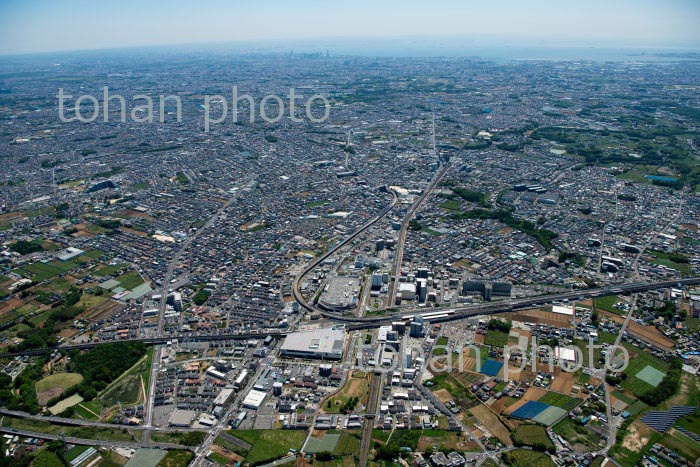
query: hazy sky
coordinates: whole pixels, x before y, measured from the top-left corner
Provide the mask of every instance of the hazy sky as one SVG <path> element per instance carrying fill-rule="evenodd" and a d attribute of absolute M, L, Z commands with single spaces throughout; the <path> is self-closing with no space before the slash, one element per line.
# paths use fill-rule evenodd
<path fill-rule="evenodd" d="M 505 37 L 517 42 L 524 39 L 556 43 L 576 41 L 580 45 L 609 43 L 633 46 L 675 46 L 700 48 L 700 0 L 485 0 L 477 2 L 469 0 L 429 0 L 413 1 L 350 0 L 343 2 L 328 0 L 0 0 L 0 54 L 118 47 L 245 40 L 329 37 L 418 36 L 452 35 Z"/>

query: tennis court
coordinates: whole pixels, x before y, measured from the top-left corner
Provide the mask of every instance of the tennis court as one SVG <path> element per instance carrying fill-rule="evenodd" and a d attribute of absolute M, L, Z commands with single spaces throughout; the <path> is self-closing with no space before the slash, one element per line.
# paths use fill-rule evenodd
<path fill-rule="evenodd" d="M 534 421 L 541 424 L 546 426 L 550 426 L 560 419 L 562 417 L 566 415 L 567 411 L 559 407 L 554 406 L 550 406 L 531 419 Z"/>

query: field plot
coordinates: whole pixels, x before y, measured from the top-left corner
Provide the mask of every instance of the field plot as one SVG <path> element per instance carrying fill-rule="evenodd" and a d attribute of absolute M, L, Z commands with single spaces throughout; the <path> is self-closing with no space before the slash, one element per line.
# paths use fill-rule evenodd
<path fill-rule="evenodd" d="M 498 347 L 503 347 L 508 343 L 509 335 L 506 333 L 494 330 L 488 330 L 485 338 L 484 343 L 486 345 Z"/>
<path fill-rule="evenodd" d="M 567 395 L 551 391 L 543 397 L 538 401 L 561 408 L 566 411 L 569 411 L 573 409 L 578 406 L 581 401 L 580 399 L 574 398 Z"/>
<path fill-rule="evenodd" d="M 540 388 L 534 387 L 530 387 L 520 399 L 515 403 L 506 408 L 504 412 L 506 415 L 510 415 L 524 405 L 529 401 L 536 401 L 543 397 L 547 392 L 547 390 Z"/>
<path fill-rule="evenodd" d="M 510 432 L 495 414 L 490 409 L 480 403 L 479 405 L 471 408 L 470 411 L 487 430 L 507 446 L 512 446 L 513 443 L 510 437 Z"/>
<path fill-rule="evenodd" d="M 49 412 L 53 415 L 57 415 L 63 412 L 68 408 L 76 405 L 82 402 L 83 398 L 77 394 L 73 395 L 60 401 L 54 405 L 48 408 Z"/>
<path fill-rule="evenodd" d="M 61 395 L 66 390 L 81 383 L 83 380 L 83 376 L 77 373 L 55 373 L 40 380 L 35 383 L 35 388 L 39 404 L 44 405 L 50 400 Z"/>
<path fill-rule="evenodd" d="M 552 430 L 570 443 L 573 449 L 578 452 L 588 452 L 598 448 L 601 441 L 601 439 L 585 427 L 575 423 L 573 419 L 566 417 L 552 427 Z"/>
<path fill-rule="evenodd" d="M 467 436 L 460 437 L 455 433 L 446 431 L 434 430 L 426 430 L 424 435 L 421 436 L 419 440 L 417 449 L 422 451 L 437 446 L 439 450 L 443 450 L 450 451 L 454 450 L 461 451 L 474 451 L 479 449 L 477 443 L 470 440 Z"/>
<path fill-rule="evenodd" d="M 517 449 L 512 451 L 504 453 L 503 457 L 509 465 L 523 466 L 556 467 L 550 456 L 544 453 L 536 451 L 523 449 Z"/>
<path fill-rule="evenodd" d="M 514 431 L 513 439 L 516 444 L 520 444 L 530 446 L 540 445 L 546 448 L 554 446 L 546 432 L 545 428 L 539 425 L 527 424 L 522 424 Z"/>

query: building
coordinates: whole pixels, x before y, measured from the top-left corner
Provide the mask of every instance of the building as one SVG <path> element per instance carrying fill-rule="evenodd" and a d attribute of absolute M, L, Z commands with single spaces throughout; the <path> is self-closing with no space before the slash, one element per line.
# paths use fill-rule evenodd
<path fill-rule="evenodd" d="M 190 410 L 180 410 L 178 409 L 173 412 L 169 420 L 169 426 L 182 428 L 190 426 L 197 412 Z"/>
<path fill-rule="evenodd" d="M 267 395 L 266 392 L 259 391 L 253 388 L 246 396 L 242 403 L 243 407 L 248 409 L 255 410 L 259 409 L 262 405 Z"/>
<path fill-rule="evenodd" d="M 78 256 L 83 255 L 84 251 L 80 249 L 72 247 L 68 247 L 60 252 L 57 257 L 61 261 L 68 261 Z"/>
<path fill-rule="evenodd" d="M 399 284 L 399 293 L 402 300 L 411 300 L 415 299 L 416 295 L 416 284 L 412 283 L 403 282 Z"/>
<path fill-rule="evenodd" d="M 311 330 L 295 332 L 287 335 L 281 347 L 281 355 L 301 358 L 322 359 L 338 360 L 342 359 L 345 340 L 345 330 L 336 328 L 324 328 Z"/>
<path fill-rule="evenodd" d="M 410 331 L 409 333 L 411 337 L 417 338 L 424 337 L 425 333 L 425 320 L 421 317 L 416 317 L 411 323 L 410 327 Z"/>

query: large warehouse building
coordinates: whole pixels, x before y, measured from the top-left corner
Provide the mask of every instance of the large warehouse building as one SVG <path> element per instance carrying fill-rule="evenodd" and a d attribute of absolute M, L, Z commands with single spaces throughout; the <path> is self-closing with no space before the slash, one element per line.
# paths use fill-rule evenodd
<path fill-rule="evenodd" d="M 281 355 L 286 356 L 305 358 L 338 360 L 342 359 L 345 339 L 345 330 L 337 328 L 324 328 L 311 330 L 295 332 L 287 335 L 281 347 Z"/>

